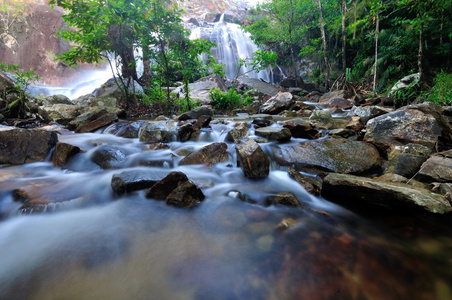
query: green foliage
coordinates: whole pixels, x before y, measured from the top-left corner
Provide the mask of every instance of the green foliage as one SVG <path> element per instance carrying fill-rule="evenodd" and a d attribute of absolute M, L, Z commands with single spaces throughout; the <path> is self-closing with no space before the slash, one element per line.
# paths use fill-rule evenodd
<path fill-rule="evenodd" d="M 395 104 L 399 107 L 410 104 L 414 100 L 420 95 L 420 90 L 418 82 L 412 82 L 405 88 L 400 89 L 393 92 L 391 96 L 394 98 Z"/>
<path fill-rule="evenodd" d="M 31 69 L 28 71 L 23 70 L 20 66 L 15 65 L 11 64 L 5 64 L 2 62 L 0 62 L 0 70 L 6 73 L 10 73 L 14 76 L 16 80 L 15 87 L 20 94 L 23 99 L 30 85 L 36 83 L 40 77 L 35 73 L 33 69 Z"/>
<path fill-rule="evenodd" d="M 210 95 L 211 103 L 212 107 L 218 109 L 227 110 L 231 110 L 235 108 L 240 107 L 244 104 L 242 97 L 242 95 L 236 92 L 235 88 L 231 87 L 233 88 L 229 88 L 227 92 L 222 92 L 219 88 L 209 91 Z M 251 101 L 248 99 L 244 101 Z"/>
<path fill-rule="evenodd" d="M 276 66 L 276 62 L 277 54 L 273 52 L 269 51 L 258 50 L 253 53 L 253 58 L 241 59 L 239 60 L 238 65 L 237 73 L 234 81 L 240 76 L 244 75 L 251 72 L 258 72 L 265 69 L 269 66 L 274 67 Z M 243 66 L 252 68 L 244 73 L 240 74 L 240 71 Z"/>
<path fill-rule="evenodd" d="M 452 74 L 442 71 L 434 78 L 434 85 L 430 91 L 428 97 L 428 101 L 442 105 L 452 105 Z"/>

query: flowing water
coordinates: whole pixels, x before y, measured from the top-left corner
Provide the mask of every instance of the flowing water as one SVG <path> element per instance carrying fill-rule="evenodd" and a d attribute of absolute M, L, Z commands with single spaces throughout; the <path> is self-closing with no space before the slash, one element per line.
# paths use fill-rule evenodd
<path fill-rule="evenodd" d="M 321 198 L 310 195 L 287 175 L 286 169 L 272 162 L 270 176 L 262 180 L 248 180 L 236 163 L 235 145 L 228 143 L 229 161 L 212 165 L 178 166 L 183 152 L 192 151 L 213 142 L 222 141 L 231 126 L 218 123 L 201 134 L 198 141 L 182 143 L 177 141 L 168 144 L 169 149 L 150 150 L 136 139 L 127 139 L 113 135 L 114 127 L 95 133 L 73 134 L 64 131 L 58 140 L 78 146 L 84 150 L 72 158 L 64 168 L 53 167 L 50 161 L 0 168 L 0 299 L 345 299 L 452 299 L 452 238 L 449 217 L 405 217 L 382 212 L 361 217 Z M 182 171 L 201 188 L 207 198 L 195 208 L 184 209 L 167 206 L 164 202 L 145 198 L 145 190 L 119 196 L 114 194 L 111 187 L 111 176 L 127 170 L 134 170 L 160 179 L 173 170 Z M 263 205 L 267 197 L 279 192 L 291 192 L 299 199 L 304 208 Z M 111 169 L 103 170 L 92 161 L 93 153 L 101 147 L 109 147 L 117 153 Z M 46 205 L 36 205 L 33 209 L 21 207 L 22 203 L 14 202 L 13 191 L 20 187 Z M 271 158 L 272 149 L 283 145 L 265 142 L 262 147 Z M 238 190 L 248 201 L 237 199 Z M 295 138 L 291 143 L 308 141 Z"/>

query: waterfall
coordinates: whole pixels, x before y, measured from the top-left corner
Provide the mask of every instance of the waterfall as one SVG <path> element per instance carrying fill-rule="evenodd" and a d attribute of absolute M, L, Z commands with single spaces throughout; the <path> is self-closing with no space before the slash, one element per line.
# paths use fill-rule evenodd
<path fill-rule="evenodd" d="M 191 39 L 206 37 L 213 42 L 215 42 L 217 46 L 212 49 L 212 54 L 217 60 L 218 64 L 225 64 L 224 70 L 228 79 L 231 80 L 236 77 L 238 68 L 238 63 L 240 59 L 251 59 L 253 52 L 260 49 L 252 40 L 249 33 L 244 32 L 242 28 L 238 24 L 226 23 L 224 20 L 224 14 L 222 14 L 220 20 L 213 24 L 213 28 L 199 27 L 192 30 Z M 272 81 L 269 74 L 271 71 L 264 70 L 259 72 L 251 72 L 246 74 L 250 77 L 261 78 L 268 82 Z M 242 66 L 239 75 L 247 72 L 251 70 L 251 68 Z"/>

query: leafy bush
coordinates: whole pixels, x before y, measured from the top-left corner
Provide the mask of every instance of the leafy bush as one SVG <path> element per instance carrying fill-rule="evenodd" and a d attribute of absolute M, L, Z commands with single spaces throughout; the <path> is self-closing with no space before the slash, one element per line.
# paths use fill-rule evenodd
<path fill-rule="evenodd" d="M 213 107 L 219 109 L 230 110 L 234 108 L 242 106 L 244 102 L 243 103 L 242 95 L 236 92 L 237 91 L 233 88 L 228 89 L 228 91 L 224 93 L 218 87 L 217 89 L 209 91 L 210 95 L 211 103 Z"/>
<path fill-rule="evenodd" d="M 430 91 L 428 99 L 431 102 L 436 103 L 442 105 L 452 105 L 452 74 L 448 74 L 443 71 L 438 74 L 434 80 L 434 85 Z"/>

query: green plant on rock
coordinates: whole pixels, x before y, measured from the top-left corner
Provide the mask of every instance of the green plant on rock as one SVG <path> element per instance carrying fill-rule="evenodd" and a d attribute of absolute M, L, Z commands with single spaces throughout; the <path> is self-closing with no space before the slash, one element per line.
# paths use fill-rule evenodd
<path fill-rule="evenodd" d="M 452 74 L 449 74 L 443 71 L 442 71 L 434 78 L 434 84 L 429 93 L 428 101 L 442 105 L 452 105 Z"/>

